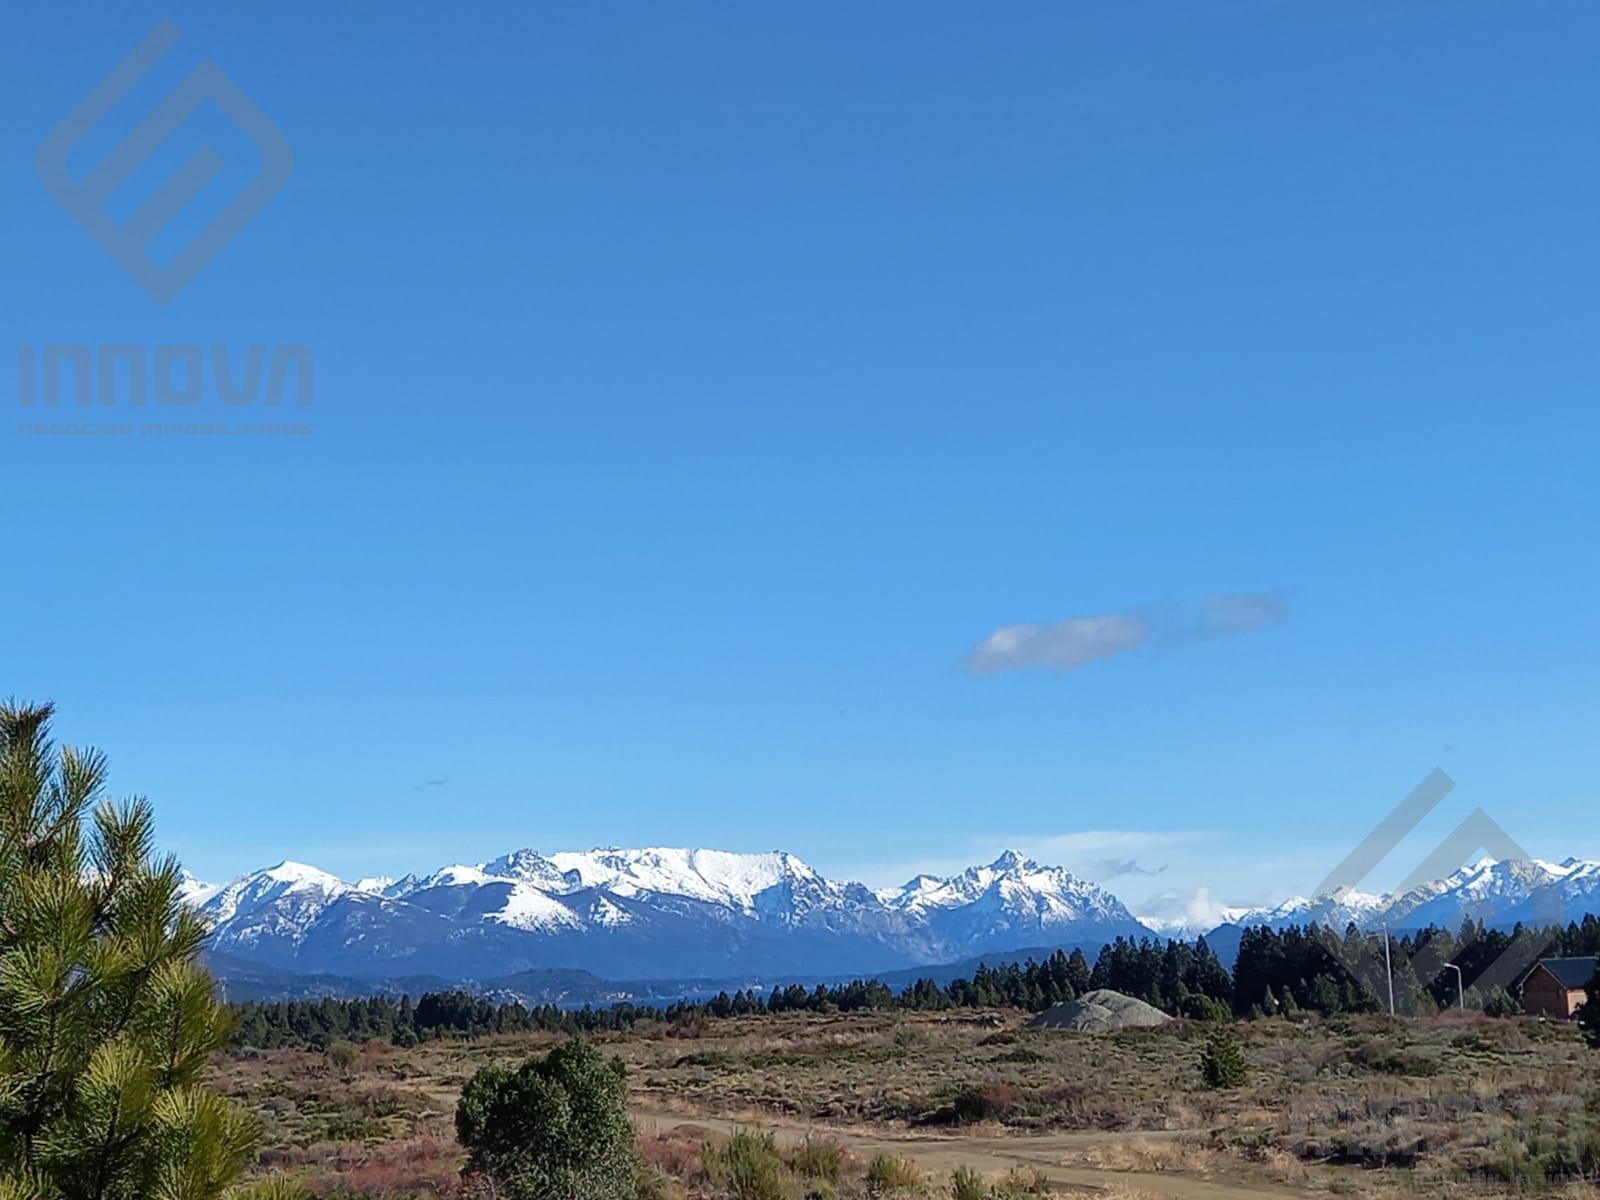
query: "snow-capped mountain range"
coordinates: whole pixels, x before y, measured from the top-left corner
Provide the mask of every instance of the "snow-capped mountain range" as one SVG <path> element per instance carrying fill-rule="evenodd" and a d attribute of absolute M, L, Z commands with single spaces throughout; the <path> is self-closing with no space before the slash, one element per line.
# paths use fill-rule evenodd
<path fill-rule="evenodd" d="M 1571 858 L 1559 863 L 1536 860 L 1495 860 L 1486 857 L 1440 879 L 1387 895 L 1348 890 L 1315 898 L 1295 897 L 1267 907 L 1228 906 L 1217 902 L 1206 888 L 1189 897 L 1171 897 L 1139 915 L 1144 924 L 1168 936 L 1193 936 L 1226 928 L 1270 927 L 1276 929 L 1313 924 L 1343 929 L 1352 923 L 1364 929 L 1414 930 L 1432 926 L 1455 930 L 1467 919 L 1506 929 L 1518 923 L 1538 927 L 1578 920 L 1590 913 L 1600 914 L 1600 862 Z"/>
<path fill-rule="evenodd" d="M 484 863 L 449 865 L 425 876 L 347 882 L 311 866 L 289 862 L 217 886 L 186 879 L 185 895 L 212 922 L 212 951 L 280 968 L 357 977 L 424 973 L 462 979 L 482 979 L 542 968 L 578 968 L 619 979 L 819 975 L 890 970 L 1043 943 L 1090 946 L 1150 932 L 1110 893 L 1059 868 L 1044 867 L 1013 851 L 950 878 L 920 876 L 901 888 L 875 891 L 862 884 L 829 880 L 791 853 L 743 854 L 715 850 L 613 849 L 545 854 L 525 848 Z"/>
<path fill-rule="evenodd" d="M 785 978 L 871 974 L 1045 945 L 1096 947 L 1119 936 L 1206 936 L 1228 962 L 1243 927 L 1317 924 L 1403 930 L 1435 925 L 1456 929 L 1466 918 L 1501 927 L 1563 923 L 1600 910 L 1600 862 L 1482 861 L 1399 895 L 1351 892 L 1254 908 L 1224 905 L 1206 891 L 1160 904 L 1138 917 L 1106 889 L 1012 851 L 951 877 L 918 876 L 899 888 L 873 890 L 860 883 L 829 880 L 791 853 L 743 854 L 716 850 L 610 848 L 545 854 L 525 848 L 484 863 L 450 865 L 424 876 L 348 881 L 290 861 L 219 886 L 186 879 L 185 898 L 212 922 L 212 951 L 281 969 L 362 978 L 428 974 L 467 982 L 545 968 L 578 968 L 608 979 Z"/>

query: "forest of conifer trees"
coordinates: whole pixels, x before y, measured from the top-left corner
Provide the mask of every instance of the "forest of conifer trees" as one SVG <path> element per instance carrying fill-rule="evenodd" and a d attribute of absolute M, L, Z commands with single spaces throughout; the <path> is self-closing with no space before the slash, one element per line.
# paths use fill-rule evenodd
<path fill-rule="evenodd" d="M 1232 973 L 1201 940 L 1118 939 L 1102 949 L 1092 967 L 1081 951 L 1057 951 L 1044 960 L 988 966 L 941 986 L 926 977 L 897 992 L 876 980 L 725 992 L 709 999 L 654 1006 L 630 1004 L 568 1009 L 450 991 L 397 1000 L 381 997 L 243 1003 L 233 1006 L 237 1020 L 234 1041 L 240 1047 L 325 1046 L 338 1041 L 388 1040 L 403 1045 L 436 1038 L 539 1031 L 569 1034 L 629 1029 L 648 1022 L 679 1026 L 698 1021 L 789 1012 L 844 1012 L 893 1009 L 925 1011 L 1001 1007 L 1037 1012 L 1091 990 L 1109 989 L 1139 998 L 1175 1016 L 1203 1019 L 1261 1017 L 1303 1011 L 1325 1014 L 1380 1011 L 1380 998 L 1342 965 L 1360 955 L 1381 955 L 1381 941 L 1351 928 L 1342 935 L 1315 928 L 1246 929 Z M 1455 973 L 1441 969 L 1446 961 L 1460 966 L 1469 985 L 1527 932 L 1493 930 L 1469 922 L 1456 934 L 1434 928 L 1393 941 L 1397 1008 L 1406 1013 L 1427 1012 L 1456 1003 Z M 1590 916 L 1539 939 L 1550 956 L 1600 954 L 1600 918 Z M 1520 1011 L 1516 999 L 1501 989 L 1486 995 L 1469 988 L 1468 1004 L 1497 1016 Z M 1433 978 L 1421 981 L 1413 964 L 1433 964 Z"/>

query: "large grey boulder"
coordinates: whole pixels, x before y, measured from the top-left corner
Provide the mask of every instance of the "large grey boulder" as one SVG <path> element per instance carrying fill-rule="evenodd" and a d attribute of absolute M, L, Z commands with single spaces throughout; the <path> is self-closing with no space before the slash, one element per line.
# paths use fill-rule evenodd
<path fill-rule="evenodd" d="M 1075 1000 L 1056 1004 L 1029 1023 L 1030 1028 L 1060 1029 L 1090 1032 L 1102 1032 L 1125 1028 L 1161 1026 L 1173 1019 L 1165 1013 L 1144 1002 L 1116 991 L 1102 989 L 1086 993 Z"/>

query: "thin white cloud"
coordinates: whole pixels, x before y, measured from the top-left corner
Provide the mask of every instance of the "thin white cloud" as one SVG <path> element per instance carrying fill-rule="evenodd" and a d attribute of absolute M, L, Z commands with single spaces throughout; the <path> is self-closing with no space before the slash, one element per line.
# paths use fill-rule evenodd
<path fill-rule="evenodd" d="M 1075 617 L 1048 625 L 1018 624 L 999 627 L 970 652 L 968 668 L 975 674 L 992 674 L 1000 671 L 1044 667 L 1065 673 L 1088 664 L 1139 648 L 1148 639 L 1148 627 L 1143 618 L 1125 614 Z"/>
<path fill-rule="evenodd" d="M 1070 617 L 1051 624 L 1014 624 L 997 627 L 970 652 L 965 663 L 969 672 L 976 675 L 991 675 L 1004 671 L 1042 668 L 1065 674 L 1094 662 L 1136 651 L 1148 645 L 1178 645 L 1257 631 L 1287 619 L 1287 602 L 1279 592 L 1249 594 L 1212 594 L 1204 597 L 1198 618 L 1158 620 L 1133 612 Z"/>
<path fill-rule="evenodd" d="M 1196 638 L 1205 639 L 1256 631 L 1281 622 L 1287 618 L 1288 608 L 1286 600 L 1280 593 L 1271 592 L 1256 594 L 1214 594 L 1206 596 L 1203 603 L 1203 615 L 1193 634 Z"/>

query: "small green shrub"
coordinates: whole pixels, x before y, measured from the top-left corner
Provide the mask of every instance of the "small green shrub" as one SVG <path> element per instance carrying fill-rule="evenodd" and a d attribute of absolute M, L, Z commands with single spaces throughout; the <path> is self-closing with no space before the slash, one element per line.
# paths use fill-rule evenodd
<path fill-rule="evenodd" d="M 1524 1012 L 1522 1003 L 1513 995 L 1503 987 L 1495 987 L 1489 994 L 1483 1004 L 1483 1011 L 1487 1016 L 1500 1018 L 1520 1015 Z"/>
<path fill-rule="evenodd" d="M 823 1142 L 814 1142 L 808 1138 L 794 1154 L 791 1166 L 795 1174 L 810 1179 L 837 1181 L 843 1166 L 843 1152 L 837 1145 Z"/>
<path fill-rule="evenodd" d="M 672 1193 L 671 1185 L 668 1176 L 657 1167 L 640 1163 L 636 1165 L 634 1194 L 635 1200 L 670 1200 Z"/>
<path fill-rule="evenodd" d="M 923 1176 L 921 1170 L 909 1159 L 880 1154 L 871 1161 L 866 1178 L 866 1184 L 869 1195 L 878 1196 L 896 1192 L 917 1191 L 923 1186 Z"/>
<path fill-rule="evenodd" d="M 783 1163 L 776 1150 L 773 1135 L 741 1130 L 734 1133 L 725 1149 L 720 1152 L 720 1173 L 733 1200 L 785 1200 L 788 1194 Z"/>
<path fill-rule="evenodd" d="M 1248 1068 L 1239 1044 L 1230 1027 L 1223 1027 L 1211 1034 L 1202 1053 L 1201 1066 L 1202 1077 L 1207 1087 L 1213 1089 L 1229 1089 L 1242 1086 L 1247 1080 Z"/>
<path fill-rule="evenodd" d="M 989 1200 L 989 1190 L 982 1176 L 972 1169 L 965 1167 L 958 1167 L 951 1175 L 951 1200 Z"/>
<path fill-rule="evenodd" d="M 325 1052 L 328 1059 L 339 1071 L 347 1073 L 353 1069 L 359 1061 L 360 1055 L 359 1047 L 348 1041 L 341 1040 L 330 1043 Z"/>

